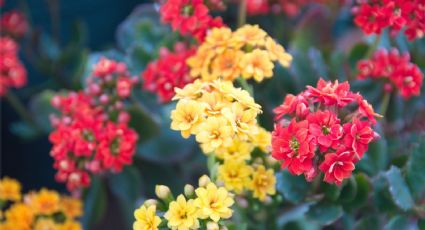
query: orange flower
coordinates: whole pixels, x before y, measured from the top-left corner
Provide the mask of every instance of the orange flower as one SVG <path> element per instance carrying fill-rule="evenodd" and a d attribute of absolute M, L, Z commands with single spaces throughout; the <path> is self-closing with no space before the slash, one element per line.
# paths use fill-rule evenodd
<path fill-rule="evenodd" d="M 4 178 L 0 180 L 0 200 L 6 200 L 15 201 L 19 201 L 21 198 L 21 186 L 19 182 L 17 180 L 6 177 L 4 177 Z"/>
<path fill-rule="evenodd" d="M 240 75 L 239 60 L 240 62 L 242 55 L 243 57 L 243 52 L 239 50 L 228 50 L 226 51 L 225 51 L 220 55 L 215 58 L 212 63 L 212 75 L 217 77 L 214 78 L 220 78 L 220 77 L 226 80 L 228 80 L 232 81 Z"/>
<path fill-rule="evenodd" d="M 257 82 L 261 82 L 265 78 L 271 78 L 273 74 L 273 69 L 274 65 L 269 58 L 268 52 L 256 49 L 252 52 L 244 55 L 240 63 L 240 67 L 242 70 L 242 76 L 247 79 L 253 77 Z"/>
<path fill-rule="evenodd" d="M 73 218 L 80 217 L 82 214 L 82 204 L 81 200 L 75 198 L 69 197 L 63 197 L 60 202 L 60 207 L 63 212 L 67 217 L 71 219 Z"/>
<path fill-rule="evenodd" d="M 28 203 L 31 208 L 37 213 L 48 215 L 52 214 L 60 210 L 60 197 L 59 195 L 56 191 L 48 190 L 44 188 L 37 193 L 33 193 L 28 196 Z"/>

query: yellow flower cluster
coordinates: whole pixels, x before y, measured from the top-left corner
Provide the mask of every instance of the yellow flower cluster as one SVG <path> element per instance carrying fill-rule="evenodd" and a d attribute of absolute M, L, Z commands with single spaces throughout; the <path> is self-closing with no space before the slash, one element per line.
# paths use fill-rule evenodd
<path fill-rule="evenodd" d="M 233 32 L 228 27 L 214 28 L 208 33 L 204 43 L 198 49 L 195 55 L 189 58 L 187 62 L 191 69 L 190 75 L 195 78 L 199 77 L 206 81 L 211 81 L 217 79 L 222 79 L 232 81 L 240 76 L 246 79 L 254 78 L 257 82 L 261 82 L 265 78 L 271 78 L 273 74 L 274 62 L 277 61 L 284 67 L 288 67 L 292 60 L 292 56 L 285 51 L 284 47 L 277 43 L 263 30 L 257 25 L 246 25 Z"/>
<path fill-rule="evenodd" d="M 21 184 L 16 180 L 6 177 L 0 180 L 0 200 L 3 216 L 0 221 L 0 230 L 80 230 L 83 228 L 76 219 L 82 215 L 82 202 L 78 199 L 66 196 L 62 196 L 55 191 L 44 189 L 39 190 L 41 191 L 34 191 L 24 195 L 21 194 Z M 8 210 L 3 210 L 7 203 Z"/>
<path fill-rule="evenodd" d="M 231 208 L 234 202 L 232 194 L 227 191 L 224 187 L 218 187 L 206 176 L 202 176 L 199 181 L 199 186 L 196 190 L 190 185 L 186 185 L 184 194 L 179 194 L 175 200 L 169 188 L 163 185 L 156 186 L 156 194 L 160 200 L 147 200 L 139 209 L 135 210 L 134 215 L 136 220 L 133 226 L 134 230 L 155 230 L 166 226 L 171 229 L 176 230 L 182 230 L 206 228 L 211 230 L 211 226 L 216 226 L 218 230 L 219 224 L 223 224 L 221 220 L 230 218 L 233 212 Z M 164 212 L 163 219 L 158 215 Z"/>
<path fill-rule="evenodd" d="M 194 83 L 186 85 L 183 89 L 176 88 L 176 96 L 173 98 L 178 101 L 176 109 L 171 112 L 171 129 L 181 131 L 182 137 L 187 138 L 191 135 L 196 135 L 196 139 L 200 144 L 203 151 L 208 154 L 222 148 L 231 147 L 235 141 L 240 141 L 245 142 L 255 140 L 260 128 L 257 124 L 256 116 L 262 111 L 260 105 L 256 104 L 254 100 L 248 92 L 239 88 L 235 88 L 231 82 L 216 80 L 212 82 L 205 82 L 197 79 Z"/>

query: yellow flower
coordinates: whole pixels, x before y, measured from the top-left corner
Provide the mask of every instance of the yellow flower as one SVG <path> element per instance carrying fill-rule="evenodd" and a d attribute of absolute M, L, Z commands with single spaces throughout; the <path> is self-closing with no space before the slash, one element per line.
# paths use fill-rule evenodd
<path fill-rule="evenodd" d="M 157 230 L 159 225 L 161 221 L 160 217 L 156 216 L 156 207 L 157 206 L 153 205 L 147 207 L 146 205 L 142 205 L 139 209 L 135 210 L 134 215 L 136 220 L 133 225 L 133 230 Z"/>
<path fill-rule="evenodd" d="M 60 208 L 65 215 L 66 216 L 71 219 L 82 216 L 82 204 L 81 200 L 75 198 L 69 197 L 62 197 L 62 198 L 60 201 Z"/>
<path fill-rule="evenodd" d="M 176 109 L 171 112 L 171 117 L 172 121 L 171 125 L 171 129 L 176 130 L 181 130 L 181 134 L 184 138 L 188 138 L 191 134 L 195 134 L 195 130 L 197 126 L 203 119 L 203 113 L 204 109 L 202 104 L 196 102 L 191 100 L 184 100 L 184 99 L 177 102 Z"/>
<path fill-rule="evenodd" d="M 256 134 L 252 135 L 252 139 L 255 146 L 259 147 L 263 152 L 268 153 L 270 152 L 271 144 L 271 133 L 263 128 L 258 126 L 258 131 Z"/>
<path fill-rule="evenodd" d="M 69 220 L 64 223 L 60 225 L 59 224 L 58 230 L 82 230 L 82 228 L 81 224 L 75 221 Z"/>
<path fill-rule="evenodd" d="M 45 215 L 49 215 L 59 211 L 60 207 L 60 198 L 59 194 L 55 191 L 49 190 L 43 188 L 37 193 L 33 193 L 28 196 L 28 199 L 29 205 L 33 210 L 34 212 Z"/>
<path fill-rule="evenodd" d="M 180 89 L 181 88 L 175 88 L 175 92 L 176 94 L 173 98 L 173 100 L 184 99 L 196 99 L 202 96 L 203 90 L 204 92 L 203 88 L 207 86 L 207 83 L 205 83 L 198 79 L 199 80 L 196 80 L 192 83 L 191 84 L 187 84 L 184 88 Z"/>
<path fill-rule="evenodd" d="M 232 34 L 232 30 L 227 27 L 222 27 L 218 28 L 214 28 L 209 31 L 207 35 L 203 44 L 204 45 L 210 49 L 210 52 L 222 53 L 225 49 L 229 47 L 229 41 L 231 40 Z"/>
<path fill-rule="evenodd" d="M 233 81 L 235 78 L 239 77 L 241 71 L 240 68 L 239 63 L 241 59 L 243 56 L 243 52 L 239 50 L 235 50 L 231 49 L 225 51 L 221 54 L 216 57 L 212 62 L 211 68 L 212 70 L 212 75 L 215 76 L 214 79 L 221 78 L 225 80 Z"/>
<path fill-rule="evenodd" d="M 251 52 L 244 55 L 241 60 L 240 65 L 242 72 L 242 76 L 247 79 L 253 77 L 257 82 L 261 82 L 265 78 L 271 78 L 273 75 L 273 70 L 274 66 L 273 62 L 269 58 L 269 54 L 265 50 L 256 49 Z"/>
<path fill-rule="evenodd" d="M 195 204 L 199 209 L 200 218 L 205 219 L 210 218 L 217 223 L 220 219 L 227 219 L 231 217 L 233 212 L 230 207 L 233 205 L 234 201 L 229 192 L 225 188 L 221 187 L 217 188 L 216 184 L 210 183 L 205 187 L 196 188 L 195 192 L 198 198 L 195 200 Z"/>
<path fill-rule="evenodd" d="M 244 161 L 234 161 L 225 161 L 224 164 L 220 165 L 218 169 L 218 180 L 224 182 L 225 188 L 238 194 L 242 193 L 244 189 L 249 185 L 250 180 L 250 176 L 253 170 L 251 166 L 247 165 Z"/>
<path fill-rule="evenodd" d="M 9 224 L 15 223 L 19 225 L 24 229 L 26 229 L 22 226 L 29 226 L 32 224 L 34 217 L 34 213 L 32 209 L 26 205 L 22 203 L 14 203 L 5 213 L 6 220 L 10 223 Z"/>
<path fill-rule="evenodd" d="M 198 211 L 195 205 L 194 206 L 194 201 L 190 199 L 190 200 L 186 201 L 185 197 L 183 195 L 179 195 L 176 201 L 172 201 L 169 205 L 169 210 L 164 214 L 164 218 L 168 220 L 168 227 L 172 229 L 178 230 L 195 229 L 199 228 Z"/>
<path fill-rule="evenodd" d="M 229 147 L 224 147 L 217 149 L 215 153 L 217 157 L 226 161 L 242 161 L 251 159 L 251 153 L 254 149 L 254 145 L 251 143 L 244 141 L 239 140 L 241 139 L 236 138 Z"/>
<path fill-rule="evenodd" d="M 201 101 L 205 108 L 205 111 L 208 116 L 214 116 L 221 115 L 221 111 L 224 107 L 228 106 L 229 102 L 225 100 L 225 99 L 222 94 L 215 92 L 208 92 L 203 94 L 199 101 Z"/>
<path fill-rule="evenodd" d="M 234 33 L 233 38 L 240 46 L 242 46 L 246 44 L 253 46 L 259 46 L 264 45 L 267 34 L 264 30 L 260 29 L 258 25 L 246 25 L 240 28 Z"/>
<path fill-rule="evenodd" d="M 256 122 L 257 112 L 252 109 L 246 109 L 239 103 L 234 103 L 229 107 L 223 108 L 222 113 L 225 118 L 230 122 L 234 131 L 238 133 L 239 137 L 243 138 L 247 137 L 248 134 L 255 134 L 257 133 L 257 129 Z"/>
<path fill-rule="evenodd" d="M 195 55 L 192 56 L 188 58 L 186 62 L 187 64 L 190 68 L 190 76 L 194 77 L 194 78 L 198 77 L 202 77 L 205 81 L 205 79 L 209 80 L 213 79 L 213 75 L 212 77 L 209 68 L 212 60 L 215 56 L 216 54 L 209 47 L 201 45 L 198 49 Z"/>
<path fill-rule="evenodd" d="M 264 166 L 260 164 L 254 172 L 250 188 L 253 192 L 253 197 L 257 198 L 263 201 L 266 199 L 267 195 L 274 195 L 276 192 L 275 188 L 276 180 L 275 176 L 274 175 L 274 171 L 271 169 L 266 170 Z"/>
<path fill-rule="evenodd" d="M 55 223 L 53 219 L 43 218 L 38 218 L 36 222 L 33 229 L 36 230 L 58 230 L 59 228 L 59 226 Z"/>
<path fill-rule="evenodd" d="M 21 186 L 19 182 L 17 180 L 9 178 L 10 177 L 4 177 L 4 178 L 0 180 L 0 200 L 6 200 L 15 201 L 19 201 L 21 198 Z"/>
<path fill-rule="evenodd" d="M 229 146 L 232 141 L 232 137 L 234 136 L 234 132 L 226 119 L 222 117 L 208 117 L 206 121 L 202 123 L 199 127 L 199 131 L 196 135 L 196 140 L 201 143 L 202 148 L 205 153 L 209 153 L 222 146 Z"/>
<path fill-rule="evenodd" d="M 274 61 L 278 60 L 280 64 L 284 67 L 289 67 L 292 60 L 292 56 L 285 51 L 284 47 L 277 43 L 270 37 L 269 36 L 266 40 L 266 42 L 265 46 L 269 54 L 271 60 Z"/>
<path fill-rule="evenodd" d="M 216 80 L 212 84 L 212 86 L 224 95 L 231 101 L 235 100 L 247 107 L 253 109 L 259 113 L 261 112 L 261 107 L 258 103 L 257 105 L 254 100 L 247 91 L 240 88 L 235 88 L 232 83 L 233 82 Z"/>

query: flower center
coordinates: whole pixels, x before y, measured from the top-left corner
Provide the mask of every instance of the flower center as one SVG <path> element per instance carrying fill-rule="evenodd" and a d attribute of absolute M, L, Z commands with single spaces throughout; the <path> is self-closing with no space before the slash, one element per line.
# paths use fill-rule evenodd
<path fill-rule="evenodd" d="M 326 126 L 322 126 L 322 133 L 326 135 L 330 134 L 330 128 Z"/>
<path fill-rule="evenodd" d="M 294 137 L 293 136 L 289 143 L 289 145 L 292 151 L 293 150 L 294 152 L 298 152 L 298 150 L 300 145 L 296 138 Z"/>

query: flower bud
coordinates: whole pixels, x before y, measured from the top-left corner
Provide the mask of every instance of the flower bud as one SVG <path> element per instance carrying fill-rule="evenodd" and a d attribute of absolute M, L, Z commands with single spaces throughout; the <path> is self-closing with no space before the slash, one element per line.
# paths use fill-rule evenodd
<path fill-rule="evenodd" d="M 218 223 L 210 221 L 210 222 L 207 223 L 207 230 L 219 230 L 219 226 Z"/>
<path fill-rule="evenodd" d="M 192 197 L 194 194 L 194 190 L 195 190 L 193 186 L 189 184 L 186 184 L 184 188 L 184 194 L 188 197 Z"/>
<path fill-rule="evenodd" d="M 171 193 L 170 189 L 168 189 L 170 188 L 164 185 L 156 185 L 155 189 L 155 193 L 158 198 L 165 200 L 169 197 L 170 197 Z"/>
<path fill-rule="evenodd" d="M 205 187 L 211 182 L 210 178 L 206 175 L 204 175 L 199 178 L 199 182 L 198 182 L 200 187 Z"/>
<path fill-rule="evenodd" d="M 145 201 L 143 205 L 147 207 L 154 206 L 156 206 L 158 203 L 158 201 L 154 199 L 149 199 Z"/>

